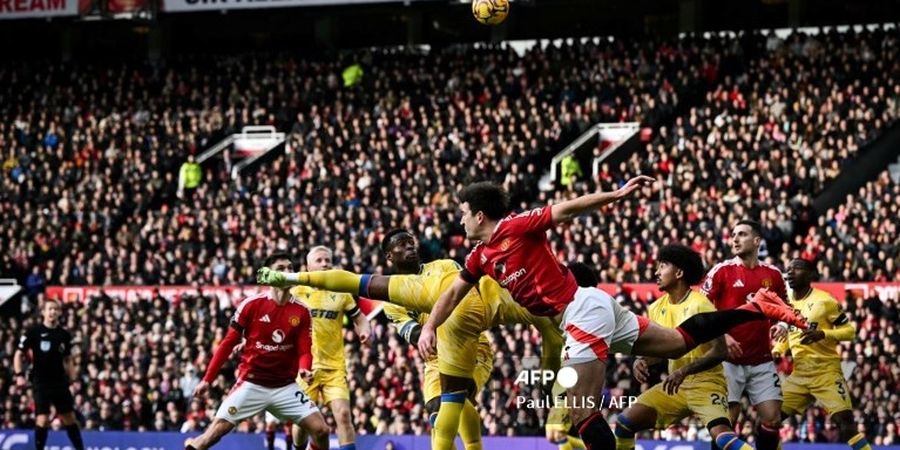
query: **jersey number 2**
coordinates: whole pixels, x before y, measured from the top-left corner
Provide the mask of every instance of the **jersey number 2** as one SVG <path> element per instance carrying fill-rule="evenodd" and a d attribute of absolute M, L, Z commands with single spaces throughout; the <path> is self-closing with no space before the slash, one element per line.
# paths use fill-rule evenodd
<path fill-rule="evenodd" d="M 299 397 L 302 404 L 306 404 L 309 400 L 309 399 L 303 391 L 298 391 L 295 393 L 295 397 Z"/>

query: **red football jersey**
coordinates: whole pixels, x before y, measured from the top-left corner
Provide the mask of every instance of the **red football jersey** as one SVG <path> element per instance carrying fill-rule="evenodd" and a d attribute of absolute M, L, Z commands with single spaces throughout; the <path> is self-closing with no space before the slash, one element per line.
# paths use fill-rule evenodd
<path fill-rule="evenodd" d="M 461 277 L 469 283 L 475 284 L 481 276 L 487 275 L 499 282 L 501 286 L 509 290 L 515 300 L 532 314 L 540 316 L 552 316 L 562 312 L 573 299 L 578 286 L 574 277 L 566 266 L 558 262 L 552 253 L 545 233 L 553 225 L 550 206 L 507 217 L 500 220 L 489 242 L 479 243 L 468 255 Z"/>
<path fill-rule="evenodd" d="M 786 287 L 781 271 L 773 265 L 760 262 L 757 266 L 751 269 L 744 266 L 740 258 L 736 257 L 715 265 L 707 275 L 701 289 L 719 310 L 733 309 L 747 303 L 759 289 L 766 288 L 774 292 L 783 300 L 787 298 Z M 757 365 L 772 359 L 768 320 L 759 320 L 740 325 L 732 329 L 729 334 L 740 343 L 743 352 L 742 356 L 733 360 L 729 358 L 729 362 L 742 365 Z"/>
<path fill-rule="evenodd" d="M 282 306 L 266 295 L 248 298 L 240 304 L 234 315 L 233 322 L 243 330 L 243 335 L 246 341 L 238 370 L 238 381 L 248 381 L 265 387 L 280 387 L 294 382 L 300 367 L 309 369 L 312 361 L 311 346 L 312 342 L 310 313 L 307 307 L 301 303 L 292 299 Z"/>

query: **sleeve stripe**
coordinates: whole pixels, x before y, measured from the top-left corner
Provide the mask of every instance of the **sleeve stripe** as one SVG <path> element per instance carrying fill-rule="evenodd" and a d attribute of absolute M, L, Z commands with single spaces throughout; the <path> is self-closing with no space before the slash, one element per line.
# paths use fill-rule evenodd
<path fill-rule="evenodd" d="M 479 277 L 477 277 L 471 273 L 468 269 L 464 268 L 460 271 L 460 278 L 470 284 L 476 284 L 478 281 Z"/>

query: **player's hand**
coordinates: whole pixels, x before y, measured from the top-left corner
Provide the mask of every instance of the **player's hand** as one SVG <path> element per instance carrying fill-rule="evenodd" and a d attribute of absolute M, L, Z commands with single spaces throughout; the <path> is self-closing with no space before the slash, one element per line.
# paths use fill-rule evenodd
<path fill-rule="evenodd" d="M 418 348 L 423 359 L 427 360 L 434 356 L 436 352 L 436 335 L 434 327 L 427 324 L 422 327 L 422 328 L 418 343 Z"/>
<path fill-rule="evenodd" d="M 636 358 L 633 364 L 633 375 L 636 380 L 641 383 L 646 383 L 649 378 L 649 367 L 646 360 L 643 358 Z"/>
<path fill-rule="evenodd" d="M 800 343 L 803 345 L 809 345 L 819 341 L 825 338 L 825 334 L 824 331 L 816 329 L 807 329 L 801 334 L 800 339 Z"/>
<path fill-rule="evenodd" d="M 302 369 L 299 369 L 298 376 L 308 385 L 312 382 L 313 376 L 313 372 L 309 370 L 304 369 L 300 368 Z"/>
<path fill-rule="evenodd" d="M 241 343 L 236 345 L 232 350 L 231 355 L 230 353 L 230 358 L 234 358 L 240 354 L 245 346 L 246 342 L 247 341 L 242 341 Z"/>
<path fill-rule="evenodd" d="M 788 335 L 788 331 L 786 327 L 780 324 L 775 324 L 770 329 L 770 335 L 772 339 L 778 342 L 782 342 L 786 339 Z"/>
<path fill-rule="evenodd" d="M 617 190 L 617 194 L 619 198 L 623 198 L 629 196 L 637 190 L 643 187 L 652 185 L 655 181 L 654 178 L 644 175 L 639 175 L 639 176 L 629 179 L 622 187 Z"/>
<path fill-rule="evenodd" d="M 685 371 L 678 369 L 668 375 L 668 376 L 664 382 L 663 385 L 664 390 L 670 395 L 674 395 L 678 390 L 680 386 L 683 382 L 687 375 Z"/>
<path fill-rule="evenodd" d="M 740 357 L 743 353 L 740 343 L 733 338 L 729 334 L 725 334 L 725 338 L 728 355 L 729 358 L 732 359 Z"/>
<path fill-rule="evenodd" d="M 273 270 L 267 267 L 263 267 L 257 270 L 257 284 L 276 287 L 285 287 L 287 280 L 285 274 L 282 272 Z"/>
<path fill-rule="evenodd" d="M 208 392 L 210 386 L 208 382 L 202 380 L 195 388 L 193 392 L 193 397 L 198 398 L 204 398 Z"/>

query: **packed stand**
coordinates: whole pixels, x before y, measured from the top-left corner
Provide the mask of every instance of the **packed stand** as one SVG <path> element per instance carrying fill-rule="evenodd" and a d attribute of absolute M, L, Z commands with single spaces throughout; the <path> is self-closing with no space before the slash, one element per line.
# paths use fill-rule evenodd
<path fill-rule="evenodd" d="M 503 181 L 520 208 L 601 186 L 609 190 L 633 173 L 653 173 L 665 181 L 657 193 L 610 208 L 615 213 L 593 215 L 558 230 L 552 245 L 561 259 L 593 261 L 606 281 L 650 281 L 656 246 L 674 240 L 692 243 L 711 265 L 729 255 L 721 241 L 730 224 L 746 215 L 762 215 L 770 257 L 779 261 L 799 251 L 825 255 L 829 279 L 897 278 L 897 185 L 881 178 L 825 218 L 812 218 L 810 193 L 822 188 L 859 149 L 899 115 L 895 32 L 831 35 L 821 39 L 795 37 L 783 43 L 760 36 L 641 45 L 617 42 L 530 51 L 520 58 L 509 50 L 456 48 L 429 55 L 385 51 L 365 54 L 359 62 L 367 69 L 361 86 L 343 89 L 336 74 L 352 60 L 316 62 L 279 58 L 272 62 L 244 58 L 158 67 L 127 65 L 111 67 L 0 69 L 2 115 L 0 145 L 3 167 L 0 211 L 21 221 L 0 223 L 0 271 L 22 278 L 33 297 L 51 284 L 251 284 L 257 262 L 274 247 L 300 253 L 317 243 L 335 247 L 336 264 L 357 271 L 381 271 L 385 265 L 377 241 L 386 229 L 401 225 L 418 231 L 426 257 L 462 258 L 466 248 L 451 197 L 460 184 L 485 177 Z M 174 305 L 158 300 L 129 305 L 104 300 L 69 312 L 67 326 L 76 336 L 82 379 L 74 385 L 79 410 L 90 429 L 194 430 L 207 424 L 230 381 L 221 374 L 215 393 L 206 405 L 188 398 L 214 346 L 224 335 L 229 313 L 192 298 Z M 360 348 L 348 330 L 353 419 L 361 433 L 427 433 L 419 388 L 418 355 L 383 324 L 374 328 L 372 343 Z M 846 348 L 846 358 L 859 364 L 851 384 L 861 409 L 858 421 L 876 445 L 896 435 L 898 374 L 888 362 L 896 349 L 896 305 L 869 299 L 852 311 L 860 327 L 885 345 L 862 339 Z M 643 153 L 615 168 L 604 167 L 599 179 L 573 184 L 572 191 L 538 192 L 538 181 L 549 158 L 595 121 L 639 120 L 655 130 Z M 289 153 L 253 175 L 232 183 L 218 165 L 206 167 L 197 189 L 178 189 L 181 162 L 246 124 L 270 123 L 289 131 Z M 519 358 L 539 351 L 537 336 L 519 327 L 492 331 L 496 354 L 494 377 L 480 399 L 486 434 L 540 434 L 543 417 L 525 412 L 508 413 Z M 2 379 L 5 427 L 28 426 L 30 394 Z M 816 408 L 807 417 L 791 419 L 787 440 L 829 440 L 829 423 Z M 635 395 L 639 390 L 631 376 L 629 359 L 610 364 L 610 395 Z M 655 435 L 672 439 L 703 437 L 703 426 L 691 421 Z M 6 368 L 22 325 L 10 321 L 0 329 Z M 702 105 L 689 109 L 679 101 L 703 86 Z M 835 242 L 847 249 L 840 259 L 827 257 Z M 621 300 L 639 311 L 643 302 L 620 292 Z M 884 252 L 881 268 L 865 256 Z M 260 419 L 245 424 L 243 430 L 260 430 Z M 672 124 L 662 119 L 685 107 Z M 815 73 L 825 63 L 834 74 Z M 790 237 L 812 224 L 805 237 Z M 878 310 L 875 322 L 862 312 Z"/>
<path fill-rule="evenodd" d="M 686 242 L 703 254 L 708 268 L 730 257 L 728 247 L 730 226 L 745 217 L 760 218 L 766 243 L 762 257 L 781 266 L 792 256 L 811 253 L 802 235 L 809 226 L 819 224 L 814 233 L 840 234 L 845 249 L 856 249 L 853 258 L 840 259 L 841 269 L 822 267 L 825 280 L 899 279 L 896 232 L 879 234 L 858 229 L 877 220 L 882 228 L 892 229 L 890 207 L 897 199 L 886 197 L 878 203 L 888 209 L 851 206 L 855 200 L 821 222 L 812 209 L 813 198 L 856 156 L 857 152 L 900 116 L 900 62 L 897 58 L 897 30 L 887 32 L 833 33 L 818 37 L 795 35 L 783 43 L 773 37 L 745 41 L 747 53 L 760 54 L 747 60 L 748 69 L 737 77 L 723 76 L 720 83 L 706 93 L 703 102 L 667 126 L 658 127 L 644 149 L 616 167 L 602 164 L 596 179 L 573 184 L 570 190 L 555 192 L 556 201 L 600 188 L 614 189 L 636 174 L 649 174 L 661 180 L 649 193 L 613 205 L 605 212 L 574 223 L 555 236 L 554 248 L 562 260 L 578 260 L 595 264 L 606 282 L 645 282 L 652 279 L 657 248 L 671 242 Z M 855 210 L 854 225 L 841 223 L 849 207 Z M 828 245 L 818 245 L 812 253 L 821 254 Z M 867 254 L 883 257 L 875 262 L 862 257 Z"/>
<path fill-rule="evenodd" d="M 534 198 L 540 170 L 553 155 L 590 125 L 602 121 L 638 120 L 651 125 L 674 112 L 682 96 L 692 96 L 701 90 L 697 73 L 726 51 L 717 40 L 664 43 L 606 42 L 534 49 L 519 57 L 511 49 L 462 47 L 424 54 L 413 51 L 372 51 L 358 59 L 367 72 L 358 86 L 341 88 L 337 73 L 352 60 L 346 57 L 317 60 L 245 58 L 179 61 L 168 65 L 52 66 L 5 65 L 0 71 L 2 113 L 0 143 L 4 168 L 0 196 L 3 214 L 20 218 L 15 227 L 7 221 L 0 225 L 2 267 L 23 279 L 34 270 L 32 292 L 47 284 L 230 284 L 248 281 L 258 258 L 270 247 L 303 249 L 315 244 L 333 245 L 345 265 L 375 266 L 373 241 L 389 227 L 421 221 L 433 226 L 439 245 L 429 244 L 435 252 L 444 252 L 454 227 L 445 206 L 459 183 L 491 174 L 518 173 L 535 182 L 520 197 Z M 251 124 L 271 124 L 289 132 L 289 155 L 233 184 L 219 164 L 204 168 L 200 185 L 193 189 L 178 189 L 180 165 L 225 136 Z"/>

